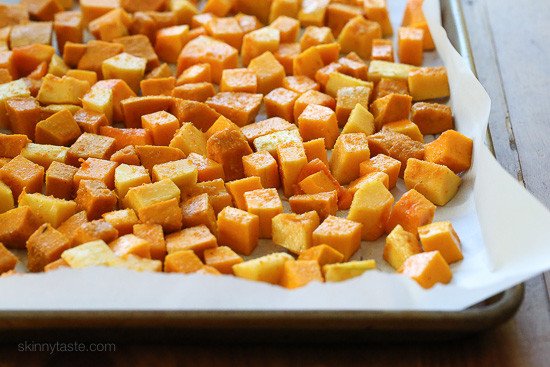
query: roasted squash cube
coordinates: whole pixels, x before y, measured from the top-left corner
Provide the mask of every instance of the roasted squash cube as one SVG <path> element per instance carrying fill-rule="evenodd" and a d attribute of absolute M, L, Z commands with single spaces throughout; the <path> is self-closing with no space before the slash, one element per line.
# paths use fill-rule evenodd
<path fill-rule="evenodd" d="M 428 252 L 438 250 L 448 264 L 462 260 L 463 256 L 460 247 L 460 240 L 453 227 L 450 222 L 435 222 L 437 223 L 432 223 L 425 226 L 419 227 L 418 232 L 424 251 Z"/>
<path fill-rule="evenodd" d="M 266 188 L 278 188 L 280 184 L 278 165 L 276 161 L 270 153 L 266 151 L 259 151 L 242 157 L 245 176 L 248 177 L 256 176 L 260 178 L 261 185 Z"/>
<path fill-rule="evenodd" d="M 14 198 L 17 198 L 24 189 L 28 193 L 41 192 L 44 180 L 44 168 L 19 155 L 0 168 L 0 178 L 4 183 L 10 187 Z"/>
<path fill-rule="evenodd" d="M 314 245 L 327 244 L 343 254 L 346 261 L 360 248 L 361 239 L 362 224 L 342 218 L 336 217 L 331 215 L 327 217 L 313 233 L 312 237 Z"/>
<path fill-rule="evenodd" d="M 260 109 L 263 97 L 261 94 L 234 92 L 220 92 L 206 101 L 206 104 L 235 123 L 240 127 L 253 123 Z"/>
<path fill-rule="evenodd" d="M 204 28 L 209 35 L 214 38 L 224 42 L 238 50 L 240 49 L 243 41 L 244 33 L 237 20 L 233 17 L 224 17 L 220 18 L 214 17 L 204 24 Z"/>
<path fill-rule="evenodd" d="M 28 206 L 36 217 L 43 223 L 49 223 L 56 227 L 57 227 L 76 212 L 77 204 L 73 201 L 58 199 L 51 196 L 46 196 L 40 193 L 27 194 L 24 190 L 18 198 L 18 206 Z"/>
<path fill-rule="evenodd" d="M 398 271 L 410 277 L 424 288 L 430 288 L 438 283 L 448 284 L 452 278 L 452 273 L 448 264 L 438 251 L 432 251 L 413 255 L 406 260 Z"/>
<path fill-rule="evenodd" d="M 138 93 L 141 80 L 144 78 L 145 69 L 147 64 L 147 60 L 143 58 L 134 56 L 124 52 L 103 61 L 101 66 L 104 79 L 123 79 L 135 93 Z"/>
<path fill-rule="evenodd" d="M 116 192 L 119 198 L 124 198 L 130 188 L 138 186 L 142 184 L 151 183 L 151 180 L 147 169 L 141 166 L 133 166 L 125 164 L 120 164 L 115 170 L 115 182 Z"/>
<path fill-rule="evenodd" d="M 400 62 L 403 63 L 418 66 L 422 65 L 423 61 L 423 43 L 424 31 L 421 29 L 410 27 L 400 27 L 398 34 L 398 53 Z"/>
<path fill-rule="evenodd" d="M 154 182 L 166 179 L 170 179 L 184 192 L 186 188 L 194 186 L 197 182 L 198 170 L 188 159 L 183 159 L 181 160 L 173 161 L 160 164 L 153 166 L 152 173 L 152 178 Z"/>
<path fill-rule="evenodd" d="M 403 119 L 405 120 L 401 120 L 385 124 L 382 129 L 386 129 L 409 136 L 413 140 L 423 143 L 424 142 L 424 138 L 417 125 L 407 119 Z"/>
<path fill-rule="evenodd" d="M 388 8 L 386 0 L 365 0 L 364 3 L 364 11 L 367 18 L 368 19 L 375 21 L 379 23 L 382 29 L 383 36 L 391 36 L 393 33 L 391 22 L 389 16 Z"/>
<path fill-rule="evenodd" d="M 330 28 L 335 35 L 338 36 L 342 30 L 345 25 L 350 21 L 357 16 L 363 16 L 363 9 L 355 4 L 343 3 L 336 3 L 332 2 L 327 9 L 327 23 Z"/>
<path fill-rule="evenodd" d="M 78 186 L 75 200 L 79 210 L 85 210 L 87 214 L 88 220 L 97 219 L 101 217 L 105 213 L 115 210 L 117 203 L 117 197 L 103 182 L 96 180 L 81 180 Z"/>
<path fill-rule="evenodd" d="M 396 270 L 400 268 L 407 258 L 411 256 L 422 252 L 422 249 L 415 234 L 408 232 L 399 225 L 397 225 L 389 234 L 386 239 L 383 255 L 384 259 Z"/>
<path fill-rule="evenodd" d="M 51 195 L 57 198 L 64 199 L 68 199 L 72 198 L 73 192 L 73 184 L 74 176 L 78 170 L 75 167 L 58 162 L 52 162 L 46 172 L 46 195 Z"/>
<path fill-rule="evenodd" d="M 227 69 L 223 71 L 220 83 L 220 92 L 235 92 L 256 93 L 258 89 L 258 82 L 256 74 L 253 70 L 251 70 L 244 68 L 239 68 L 235 69 Z"/>
<path fill-rule="evenodd" d="M 225 176 L 222 165 L 202 155 L 192 152 L 191 152 L 187 158 L 197 169 L 198 173 L 197 181 L 200 182 L 209 181 L 220 178 L 224 180 Z"/>
<path fill-rule="evenodd" d="M 172 95 L 172 92 L 176 85 L 176 79 L 172 76 L 167 77 L 157 78 L 149 78 L 143 79 L 140 83 L 140 88 L 143 96 L 152 95 L 164 95 L 168 96 Z"/>
<path fill-rule="evenodd" d="M 114 187 L 114 175 L 117 164 L 116 162 L 100 159 L 93 158 L 89 158 L 83 162 L 78 170 L 74 176 L 74 186 L 78 187 L 80 180 L 95 180 L 102 181 L 108 188 L 113 189 Z"/>
<path fill-rule="evenodd" d="M 180 75 L 178 76 L 176 84 L 181 85 L 190 83 L 207 82 L 212 82 L 211 67 L 209 63 L 202 63 L 193 65 L 182 71 Z"/>
<path fill-rule="evenodd" d="M 47 223 L 39 227 L 29 238 L 26 245 L 27 249 L 27 266 L 30 272 L 37 272 L 44 271 L 44 267 L 48 264 L 60 258 L 62 253 L 66 250 L 70 248 L 70 242 L 68 238 L 57 230 L 51 225 L 51 224 Z"/>
<path fill-rule="evenodd" d="M 244 196 L 245 192 L 259 189 L 263 189 L 260 178 L 256 176 L 252 176 L 232 181 L 226 183 L 226 190 L 230 193 L 232 197 L 236 207 L 242 210 L 246 210 L 246 204 Z"/>
<path fill-rule="evenodd" d="M 389 189 L 393 189 L 396 185 L 400 170 L 401 170 L 401 162 L 398 160 L 390 157 L 383 154 L 379 154 L 366 161 L 365 161 L 360 164 L 360 176 L 364 176 L 374 172 L 382 172 L 388 175 L 389 181 Z"/>
<path fill-rule="evenodd" d="M 440 135 L 437 139 L 425 146 L 425 157 L 426 161 L 435 163 L 446 166 L 454 172 L 458 174 L 469 169 L 471 165 L 472 157 L 473 141 L 469 138 L 454 130 L 447 130 Z"/>
<path fill-rule="evenodd" d="M 18 258 L 8 250 L 6 248 L 3 244 L 0 243 L 0 274 L 1 274 L 14 270 L 18 261 Z"/>
<path fill-rule="evenodd" d="M 192 197 L 185 201 L 182 206 L 182 225 L 185 227 L 191 227 L 201 225 L 206 226 L 212 234 L 217 235 L 218 231 L 217 229 L 216 216 L 213 208 L 209 201 L 209 197 L 207 193 L 203 193 Z"/>
<path fill-rule="evenodd" d="M 179 120 L 176 117 L 165 111 L 160 111 L 141 116 L 141 125 L 152 134 L 154 145 L 163 145 L 167 146 L 180 126 Z"/>
<path fill-rule="evenodd" d="M 259 236 L 259 216 L 246 212 L 242 210 L 230 207 L 225 207 L 218 215 L 217 224 L 218 222 L 218 240 L 220 245 L 227 245 L 235 251 L 246 255 L 250 255 L 257 245 Z"/>
<path fill-rule="evenodd" d="M 450 107 L 442 104 L 435 103 L 417 102 L 412 106 L 411 113 L 411 119 L 419 128 L 424 135 L 441 133 L 454 127 L 452 113 Z"/>
<path fill-rule="evenodd" d="M 277 147 L 281 145 L 291 143 L 301 145 L 303 144 L 302 139 L 298 130 L 299 129 L 294 128 L 289 130 L 277 131 L 254 139 L 253 144 L 257 152 L 264 151 L 269 152 L 272 156 L 277 157 Z"/>
<path fill-rule="evenodd" d="M 166 255 L 167 251 L 162 226 L 157 224 L 135 224 L 133 227 L 133 234 L 149 242 L 151 258 L 154 259 L 163 261 Z"/>
<path fill-rule="evenodd" d="M 456 194 L 461 183 L 461 178 L 458 176 L 446 166 L 426 161 L 411 158 L 408 161 L 404 176 L 405 183 L 408 189 L 413 188 L 423 195 L 434 204 L 442 206 L 447 204 Z"/>
<path fill-rule="evenodd" d="M 313 242 L 312 237 L 313 232 L 319 225 L 319 215 L 314 210 L 303 214 L 287 213 L 277 215 L 272 220 L 272 238 L 274 243 L 285 248 L 291 252 L 296 254 L 300 254 L 312 246 Z"/>
<path fill-rule="evenodd" d="M 81 130 L 71 114 L 68 110 L 62 110 L 47 118 L 39 122 L 36 126 L 35 131 L 35 141 L 38 143 L 65 146 L 69 145 L 75 142 L 81 134 Z"/>
<path fill-rule="evenodd" d="M 19 97 L 30 97 L 30 91 L 26 83 L 22 80 L 16 80 L 11 82 L 0 84 L 0 128 L 7 128 L 9 123 L 8 115 L 6 113 L 6 105 L 5 101 L 12 98 Z"/>
<path fill-rule="evenodd" d="M 401 163 L 400 177 L 402 176 L 406 167 L 409 158 L 423 159 L 425 150 L 423 144 L 414 140 L 403 134 L 397 133 L 391 130 L 381 130 L 381 131 L 373 135 L 367 137 L 369 141 L 369 148 L 372 156 L 383 154 L 391 157 L 400 161 Z"/>
<path fill-rule="evenodd" d="M 298 18 L 302 26 L 307 26 L 311 25 L 316 26 L 322 26 L 324 25 L 327 8 L 329 4 L 329 0 L 302 0 L 302 6 L 298 14 Z"/>
<path fill-rule="evenodd" d="M 302 287 L 313 281 L 322 282 L 324 281 L 319 263 L 313 260 L 300 260 L 296 261 L 289 261 L 285 262 L 281 282 L 281 286 L 291 289 Z"/>
<path fill-rule="evenodd" d="M 267 51 L 253 58 L 248 65 L 248 69 L 254 72 L 257 77 L 258 93 L 266 94 L 272 91 L 273 89 L 281 87 L 285 76 L 285 72 L 284 68 L 274 56 L 272 52 Z"/>
<path fill-rule="evenodd" d="M 138 217 L 142 223 L 151 224 L 160 224 L 163 228 L 164 232 L 168 233 L 180 230 L 182 226 L 182 212 L 177 198 L 173 198 L 167 200 L 153 203 L 137 210 Z"/>
<path fill-rule="evenodd" d="M 356 87 L 343 87 L 337 90 L 337 97 L 336 113 L 338 121 L 340 127 L 343 127 L 347 122 L 353 109 L 354 109 L 358 103 L 368 110 L 369 101 L 371 92 L 371 88 L 363 86 Z"/>
<path fill-rule="evenodd" d="M 204 254 L 204 258 L 205 264 L 213 267 L 223 274 L 233 274 L 232 266 L 236 264 L 242 263 L 244 260 L 230 248 L 226 246 L 221 246 L 213 248 L 205 249 Z"/>
<path fill-rule="evenodd" d="M 169 254 L 171 254 L 180 251 L 192 250 L 198 257 L 203 258 L 203 252 L 208 249 L 212 249 L 217 247 L 217 242 L 216 238 L 205 225 L 200 225 L 198 226 L 190 227 L 166 236 L 166 248 Z"/>
<path fill-rule="evenodd" d="M 380 130 L 384 124 L 405 119 L 408 119 L 409 113 L 411 109 L 411 103 L 412 99 L 410 96 L 401 94 L 390 94 L 373 102 L 370 107 L 375 119 L 376 130 Z"/>
<path fill-rule="evenodd" d="M 248 143 L 240 131 L 230 129 L 226 129 L 212 135 L 207 142 L 207 157 L 223 165 L 225 176 L 227 180 L 234 180 L 244 177 L 244 169 L 242 161 L 242 157 L 252 153 L 252 151 Z"/>
<path fill-rule="evenodd" d="M 299 94 L 293 91 L 283 88 L 276 88 L 267 94 L 264 98 L 264 102 L 267 116 L 272 117 L 276 116 L 284 119 L 290 122 L 294 122 L 294 113 L 293 113 L 295 101 L 299 98 Z"/>
<path fill-rule="evenodd" d="M 300 53 L 300 45 L 296 41 L 292 43 L 281 43 L 277 52 L 273 53 L 275 57 L 284 68 L 287 75 L 291 75 L 293 72 L 293 64 L 294 60 Z"/>
<path fill-rule="evenodd" d="M 3 223 L 0 227 L 0 242 L 9 248 L 25 248 L 25 244 L 30 235 L 43 223 L 31 210 L 28 206 L 19 206 L 19 207 L 12 209 L 0 214 L 0 223 Z"/>
<path fill-rule="evenodd" d="M 298 184 L 298 178 L 302 169 L 307 163 L 307 158 L 302 145 L 294 142 L 290 142 L 277 146 L 277 155 L 279 162 L 279 170 L 285 196 L 290 197 L 294 191 L 295 184 Z"/>
<path fill-rule="evenodd" d="M 139 256 L 137 257 L 143 258 L 150 259 L 150 245 L 148 241 L 132 234 L 127 234 L 119 237 L 113 241 L 109 243 L 109 246 L 115 254 L 120 257 L 125 258 L 130 255 Z"/>
<path fill-rule="evenodd" d="M 408 80 L 409 90 L 414 101 L 443 98 L 449 97 L 450 93 L 450 88 L 449 86 L 447 72 L 445 67 L 423 67 L 409 72 Z"/>
<path fill-rule="evenodd" d="M 412 189 L 404 194 L 395 204 L 386 224 L 386 233 L 390 233 L 397 225 L 401 225 L 405 231 L 416 234 L 418 227 L 431 223 L 435 214 L 436 206 L 432 203 L 416 190 Z"/>
<path fill-rule="evenodd" d="M 15 204 L 13 195 L 11 190 L 10 187 L 1 181 L 0 182 L 0 214 L 5 212 L 14 208 L 14 204 Z M 72 186 L 72 181 L 71 184 Z"/>
<path fill-rule="evenodd" d="M 331 156 L 330 165 L 331 171 L 340 184 L 347 184 L 359 177 L 360 173 L 359 164 L 369 159 L 370 155 L 367 138 L 365 134 L 361 133 L 353 133 L 349 134 L 343 134 L 338 137 Z"/>
<path fill-rule="evenodd" d="M 355 52 L 364 59 L 371 59 L 372 43 L 374 39 L 382 38 L 382 30 L 379 24 L 375 21 L 367 20 L 361 15 L 355 17 L 345 24 L 338 36 L 338 42 L 341 46 L 341 51 L 344 53 Z"/>
<path fill-rule="evenodd" d="M 243 196 L 244 200 L 244 205 L 247 211 L 258 216 L 260 229 L 259 236 L 261 238 L 272 238 L 272 218 L 283 212 L 283 207 L 282 202 L 276 189 L 270 188 L 267 189 L 257 189 L 244 192 Z"/>
<path fill-rule="evenodd" d="M 156 35 L 155 48 L 155 52 L 161 60 L 170 63 L 176 63 L 180 53 L 188 39 L 189 29 L 189 25 L 178 25 L 158 30 Z"/>
<path fill-rule="evenodd" d="M 21 97 L 17 98 L 11 98 L 5 101 L 5 105 L 9 123 L 10 130 L 15 134 L 25 134 L 29 139 L 34 140 L 35 126 L 41 119 L 40 105 L 36 99 L 31 97 Z"/>
<path fill-rule="evenodd" d="M 344 263 L 328 264 L 323 266 L 323 272 L 326 282 L 337 282 L 346 280 L 360 276 L 367 271 L 370 270 L 376 269 L 376 264 L 375 260 L 362 260 L 360 261 L 352 261 Z"/>
<path fill-rule="evenodd" d="M 274 53 L 279 49 L 280 39 L 280 31 L 274 28 L 266 27 L 244 34 L 241 53 L 243 66 L 248 66 L 251 60 L 267 51 Z"/>
<path fill-rule="evenodd" d="M 338 128 L 338 123 L 334 111 L 327 107 L 313 104 L 309 104 L 298 117 L 298 122 L 300 134 L 305 141 L 321 138 L 325 138 L 325 145 L 328 150 L 333 148 L 339 133 Z"/>
<path fill-rule="evenodd" d="M 273 284 L 280 284 L 284 270 L 284 265 L 286 262 L 294 260 L 291 255 L 284 253 L 274 253 L 233 265 L 233 273 L 238 277 L 256 281 L 261 281 Z"/>
<path fill-rule="evenodd" d="M 315 47 L 311 47 L 304 51 L 303 51 L 294 57 L 293 62 L 293 74 L 296 76 L 300 75 L 304 75 L 314 80 L 317 71 L 324 67 L 324 62 L 320 51 Z"/>
<path fill-rule="evenodd" d="M 182 273 L 187 274 L 196 272 L 202 268 L 203 268 L 203 264 L 199 257 L 191 250 L 182 250 L 167 255 L 165 259 L 164 266 L 164 272 L 169 272 Z"/>
<path fill-rule="evenodd" d="M 313 246 L 303 252 L 299 255 L 298 260 L 313 260 L 317 262 L 321 267 L 327 264 L 339 263 L 343 260 L 344 256 L 339 252 L 328 245 L 323 244 L 321 245 Z"/>
<path fill-rule="evenodd" d="M 292 211 L 298 214 L 302 214 L 311 211 L 316 211 L 321 219 L 323 220 L 330 215 L 336 215 L 338 208 L 338 195 L 336 191 L 332 191 L 328 192 L 324 192 L 312 194 L 295 195 L 290 197 L 289 201 Z"/>

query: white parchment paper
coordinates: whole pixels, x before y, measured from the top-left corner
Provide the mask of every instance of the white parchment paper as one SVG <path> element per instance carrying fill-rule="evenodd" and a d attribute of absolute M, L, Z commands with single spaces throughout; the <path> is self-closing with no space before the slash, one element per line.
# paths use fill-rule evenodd
<path fill-rule="evenodd" d="M 439 56 L 427 55 L 428 63 L 442 63 L 447 67 L 451 88 L 451 102 L 458 130 L 475 139 L 473 168 L 463 177 L 464 181 L 459 193 L 447 206 L 438 208 L 435 220 L 451 220 L 462 241 L 464 260 L 452 266 L 454 277 L 449 286 L 438 285 L 426 291 L 407 277 L 384 271 L 390 269 L 382 259 L 383 240 L 372 243 L 364 243 L 354 258 L 375 258 L 381 271 L 369 271 L 362 276 L 342 283 L 328 284 L 313 283 L 303 288 L 291 291 L 278 287 L 225 276 L 137 273 L 121 269 L 98 268 L 77 270 L 61 270 L 44 274 L 28 274 L 0 279 L 0 309 L 7 310 L 234 310 L 461 310 L 550 268 L 550 213 L 499 166 L 484 143 L 490 107 L 490 98 L 470 70 L 467 63 L 452 47 L 440 23 L 439 3 L 435 0 L 427 0 L 424 7 Z M 400 23 L 405 1 L 390 1 L 394 27 Z M 258 256 L 274 249 L 272 245 L 262 242 L 254 255 Z M 398 196 L 405 190 L 401 185 L 393 192 Z"/>

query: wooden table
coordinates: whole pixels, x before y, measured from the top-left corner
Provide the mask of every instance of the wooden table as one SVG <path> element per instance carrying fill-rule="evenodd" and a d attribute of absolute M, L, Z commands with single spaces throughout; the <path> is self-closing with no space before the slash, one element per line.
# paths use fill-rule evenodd
<path fill-rule="evenodd" d="M 50 365 L 47 358 L 56 365 L 90 364 L 95 365 L 150 366 L 161 362 L 163 366 L 189 365 L 195 366 L 228 365 L 273 366 L 293 365 L 298 366 L 361 365 L 426 366 L 434 365 L 453 366 L 542 366 L 550 364 L 550 309 L 549 305 L 550 277 L 548 273 L 527 281 L 524 302 L 518 313 L 511 321 L 487 333 L 460 341 L 419 344 L 399 344 L 279 346 L 267 345 L 181 345 L 159 346 L 117 345 L 117 353 L 97 354 L 75 354 L 59 353 L 53 356 L 37 353 L 18 353 L 14 346 L 0 347 L 0 367 L 20 365 Z M 550 208 L 550 28 L 548 21 L 550 17 L 550 1 L 486 0 L 462 0 L 479 79 L 492 97 L 490 128 L 497 158 L 509 172 L 523 182 L 528 189 Z"/>

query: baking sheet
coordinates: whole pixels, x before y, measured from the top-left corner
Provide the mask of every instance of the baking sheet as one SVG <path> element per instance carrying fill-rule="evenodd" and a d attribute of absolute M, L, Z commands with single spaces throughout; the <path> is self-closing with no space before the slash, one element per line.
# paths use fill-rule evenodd
<path fill-rule="evenodd" d="M 467 64 L 452 48 L 439 24 L 439 4 L 434 0 L 426 1 L 426 12 L 441 59 L 432 56 L 428 61 L 429 65 L 442 60 L 448 68 L 452 93 L 452 103 L 458 130 L 475 139 L 474 166 L 464 177 L 464 182 L 459 194 L 446 207 L 438 208 L 435 220 L 451 220 L 462 239 L 465 260 L 453 266 L 454 280 L 449 286 L 437 286 L 427 292 L 405 277 L 385 272 L 372 271 L 359 278 L 338 284 L 313 284 L 302 289 L 291 291 L 268 285 L 234 278 L 193 275 L 135 273 L 120 269 L 86 269 L 11 277 L 0 280 L 0 308 L 6 310 L 84 310 L 88 309 L 137 310 L 324 310 L 337 309 L 360 310 L 460 310 L 518 283 L 550 267 L 550 249 L 544 250 L 549 237 L 545 232 L 543 225 L 550 223 L 550 214 L 519 185 L 500 168 L 484 144 L 484 140 L 490 105 L 488 96 L 469 70 Z M 364 243 L 356 258 L 376 258 L 380 269 L 388 268 L 381 258 L 383 241 Z M 400 23 L 404 2 L 391 2 L 394 25 Z M 270 251 L 270 245 L 263 243 L 254 255 Z"/>

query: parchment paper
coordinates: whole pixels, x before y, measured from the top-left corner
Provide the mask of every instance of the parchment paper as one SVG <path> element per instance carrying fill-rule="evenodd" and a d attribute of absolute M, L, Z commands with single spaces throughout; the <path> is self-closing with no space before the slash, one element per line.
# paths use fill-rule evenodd
<path fill-rule="evenodd" d="M 342 283 L 326 284 L 315 283 L 303 288 L 291 291 L 278 287 L 225 276 L 137 273 L 121 269 L 99 268 L 76 270 L 61 270 L 44 274 L 28 274 L 0 279 L 0 309 L 7 310 L 219 310 L 461 310 L 550 268 L 550 213 L 499 166 L 484 143 L 491 100 L 469 69 L 467 62 L 453 49 L 440 23 L 439 3 L 435 0 L 427 0 L 424 7 L 439 56 L 427 54 L 428 64 L 442 63 L 447 67 L 451 88 L 451 102 L 458 131 L 475 139 L 473 168 L 463 178 L 463 184 L 458 194 L 447 206 L 438 208 L 435 220 L 451 220 L 462 241 L 464 260 L 452 266 L 454 277 L 449 285 L 438 285 L 429 290 L 422 289 L 413 281 L 403 276 L 388 272 L 389 268 L 382 259 L 383 240 L 372 243 L 364 243 L 354 258 L 375 258 L 381 271 L 369 271 L 362 276 Z M 396 30 L 403 13 L 404 1 L 390 1 L 393 23 Z M 253 256 L 279 249 L 263 241 Z M 405 190 L 401 185 L 393 192 L 397 197 Z"/>

